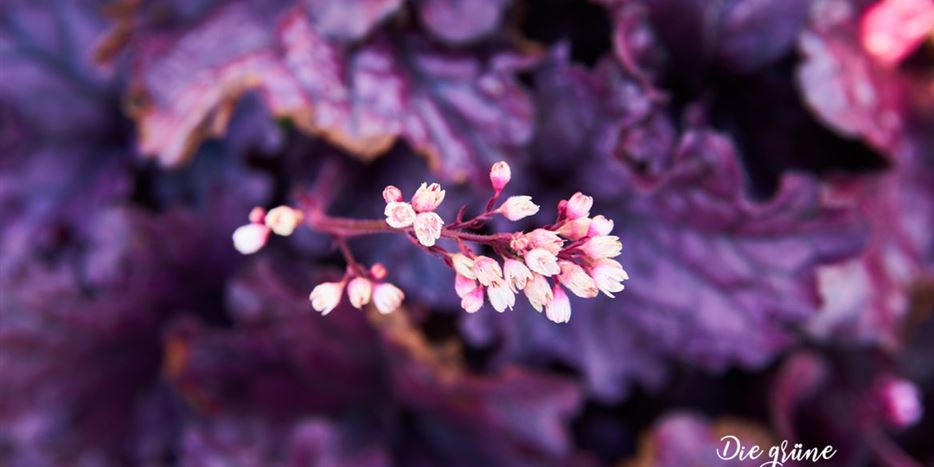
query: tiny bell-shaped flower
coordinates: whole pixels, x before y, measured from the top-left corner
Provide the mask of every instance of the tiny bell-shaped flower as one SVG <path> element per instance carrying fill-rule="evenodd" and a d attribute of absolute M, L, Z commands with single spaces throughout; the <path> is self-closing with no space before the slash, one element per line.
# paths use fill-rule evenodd
<path fill-rule="evenodd" d="M 313 289 L 309 296 L 313 308 L 325 315 L 329 314 L 340 302 L 345 282 L 341 282 L 327 282 L 319 284 Z"/>
<path fill-rule="evenodd" d="M 556 323 L 566 323 L 569 321 L 571 314 L 571 310 L 569 298 L 560 285 L 556 284 L 555 285 L 552 292 L 553 294 L 553 299 L 546 305 L 545 310 L 546 317 L 550 320 Z"/>
<path fill-rule="evenodd" d="M 260 224 L 264 223 L 266 212 L 265 208 L 259 207 L 254 207 L 250 212 L 248 216 L 250 222 L 256 224 Z"/>
<path fill-rule="evenodd" d="M 438 183 L 432 183 L 430 186 L 423 182 L 420 187 L 416 192 L 412 199 L 412 206 L 418 213 L 434 211 L 441 203 L 445 196 L 445 192 Z"/>
<path fill-rule="evenodd" d="M 544 306 L 551 302 L 553 298 L 553 292 L 546 278 L 538 274 L 533 274 L 531 279 L 523 290 L 528 300 L 536 311 L 541 312 Z"/>
<path fill-rule="evenodd" d="M 569 199 L 566 205 L 566 210 L 565 212 L 568 219 L 575 219 L 583 217 L 588 217 L 593 204 L 593 198 L 578 192 Z"/>
<path fill-rule="evenodd" d="M 461 253 L 457 253 L 450 256 L 451 257 L 452 266 L 458 274 L 468 279 L 476 279 L 476 276 L 473 270 L 474 266 L 474 260 Z"/>
<path fill-rule="evenodd" d="M 248 255 L 259 251 L 267 242 L 270 231 L 270 229 L 264 225 L 256 223 L 253 223 L 241 226 L 235 230 L 232 236 L 235 249 L 242 254 Z"/>
<path fill-rule="evenodd" d="M 347 286 L 347 292 L 349 300 L 352 306 L 358 309 L 370 302 L 373 289 L 372 283 L 369 279 L 362 277 L 356 277 L 349 282 Z"/>
<path fill-rule="evenodd" d="M 602 215 L 598 215 L 591 219 L 587 236 L 604 236 L 609 235 L 612 231 L 614 226 L 614 222 Z"/>
<path fill-rule="evenodd" d="M 399 308 L 404 298 L 404 293 L 398 288 L 390 283 L 385 282 L 377 284 L 373 289 L 372 302 L 381 314 L 387 314 L 392 312 Z"/>
<path fill-rule="evenodd" d="M 279 206 L 269 211 L 264 220 L 266 226 L 270 228 L 275 234 L 282 236 L 288 236 L 292 234 L 297 226 L 302 222 L 303 216 L 302 212 L 287 206 Z"/>
<path fill-rule="evenodd" d="M 591 275 L 595 283 L 599 290 L 609 297 L 613 298 L 615 293 L 622 291 L 624 288 L 623 281 L 628 280 L 628 275 L 619 262 L 609 259 L 602 259 L 594 262 L 590 270 Z"/>
<path fill-rule="evenodd" d="M 419 242 L 426 247 L 430 247 L 435 245 L 436 241 L 440 238 L 444 222 L 439 215 L 433 212 L 421 212 L 415 217 L 414 226 L 414 232 Z"/>
<path fill-rule="evenodd" d="M 517 221 L 529 216 L 536 214 L 539 210 L 539 206 L 533 203 L 530 196 L 510 196 L 496 211 L 511 221 Z"/>
<path fill-rule="evenodd" d="M 503 275 L 502 270 L 498 262 L 491 258 L 484 256 L 478 256 L 474 261 L 474 267 L 473 269 L 475 276 L 482 286 L 490 286 L 491 284 L 503 281 Z"/>
<path fill-rule="evenodd" d="M 561 272 L 558 277 L 559 282 L 566 287 L 573 293 L 579 297 L 584 298 L 594 298 L 600 293 L 594 280 L 581 266 L 569 261 L 559 261 L 559 265 Z"/>
<path fill-rule="evenodd" d="M 528 248 L 530 243 L 528 238 L 523 234 L 519 232 L 511 234 L 509 245 L 512 250 L 516 252 L 523 252 Z"/>
<path fill-rule="evenodd" d="M 461 302 L 461 306 L 467 313 L 473 313 L 479 310 L 482 306 L 484 302 L 484 289 L 481 287 L 476 287 L 463 296 Z"/>
<path fill-rule="evenodd" d="M 378 262 L 373 264 L 370 268 L 369 272 L 372 277 L 377 280 L 384 280 L 388 273 L 386 267 L 381 263 Z"/>
<path fill-rule="evenodd" d="M 389 226 L 398 229 L 407 228 L 413 224 L 416 218 L 416 214 L 412 206 L 407 203 L 401 202 L 388 202 L 383 213 L 386 217 L 386 221 Z"/>
<path fill-rule="evenodd" d="M 525 264 L 515 259 L 506 259 L 503 266 L 503 270 L 505 281 L 511 290 L 515 293 L 524 289 L 528 281 L 532 278 L 532 274 Z"/>
<path fill-rule="evenodd" d="M 511 179 L 511 170 L 509 165 L 504 161 L 500 161 L 493 164 L 490 173 L 490 179 L 493 187 L 496 193 L 501 192 Z"/>
<path fill-rule="evenodd" d="M 459 274 L 455 274 L 455 292 L 457 293 L 458 297 L 462 298 L 472 291 L 477 288 L 477 284 L 475 280 L 466 277 L 458 273 Z"/>
<path fill-rule="evenodd" d="M 530 270 L 544 276 L 552 276 L 560 273 L 560 269 L 558 265 L 556 256 L 543 248 L 534 248 L 525 254 L 524 258 L 526 264 Z"/>
<path fill-rule="evenodd" d="M 501 281 L 488 286 L 487 291 L 489 300 L 494 309 L 499 312 L 504 312 L 507 308 L 512 309 L 515 304 L 515 295 L 505 283 Z"/>
<path fill-rule="evenodd" d="M 578 240 L 587 236 L 589 231 L 592 220 L 587 217 L 580 217 L 566 222 L 558 229 L 557 233 L 563 237 L 573 241 Z"/>
<path fill-rule="evenodd" d="M 612 258 L 618 256 L 621 252 L 622 246 L 619 237 L 611 235 L 603 235 L 601 236 L 592 237 L 583 244 L 580 248 L 585 254 L 591 258 L 595 259 Z"/>
<path fill-rule="evenodd" d="M 554 232 L 549 230 L 538 228 L 524 235 L 528 242 L 528 248 L 539 248 L 544 249 L 554 255 L 557 255 L 563 247 L 564 241 Z"/>
<path fill-rule="evenodd" d="M 383 198 L 386 203 L 397 202 L 402 202 L 402 193 L 400 189 L 392 185 L 387 185 L 384 189 L 382 193 Z"/>

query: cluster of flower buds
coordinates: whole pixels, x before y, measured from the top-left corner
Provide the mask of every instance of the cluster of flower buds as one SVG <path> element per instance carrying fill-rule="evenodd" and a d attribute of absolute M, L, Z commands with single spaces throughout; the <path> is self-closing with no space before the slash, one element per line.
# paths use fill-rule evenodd
<path fill-rule="evenodd" d="M 260 250 L 267 243 L 270 232 L 283 236 L 291 235 L 303 219 L 303 212 L 287 206 L 279 206 L 267 212 L 262 207 L 255 207 L 249 214 L 250 223 L 240 227 L 233 233 L 234 246 L 241 254 L 253 254 Z"/>
<path fill-rule="evenodd" d="M 603 216 L 588 217 L 593 201 L 590 197 L 577 192 L 571 199 L 560 202 L 558 219 L 555 224 L 525 233 L 518 232 L 509 235 L 506 247 L 493 247 L 503 262 L 467 250 L 450 255 L 450 263 L 455 271 L 455 291 L 461 299 L 461 306 L 466 312 L 475 313 L 483 304 L 485 291 L 492 307 L 499 312 L 514 308 L 516 295 L 522 292 L 536 311 L 544 311 L 549 320 L 559 323 L 567 322 L 571 314 L 570 302 L 564 288 L 581 298 L 594 298 L 601 292 L 611 297 L 624 288 L 622 282 L 628 279 L 628 275 L 614 258 L 620 254 L 621 244 L 618 237 L 610 235 L 614 223 Z M 502 207 L 496 211 L 504 214 L 510 210 Z"/>
<path fill-rule="evenodd" d="M 315 287 L 310 296 L 313 308 L 326 315 L 339 304 L 345 288 L 350 302 L 356 309 L 371 303 L 383 314 L 397 309 L 405 295 L 393 285 L 383 281 L 386 275 L 385 267 L 378 264 L 368 270 L 354 260 L 343 240 L 348 237 L 386 231 L 395 231 L 409 236 L 412 241 L 430 253 L 438 255 L 455 271 L 455 290 L 465 311 L 472 313 L 482 308 L 486 296 L 494 309 L 500 312 L 514 308 L 517 294 L 523 293 L 534 309 L 545 314 L 552 322 L 567 323 L 571 314 L 571 305 L 565 289 L 582 298 L 594 298 L 601 292 L 610 297 L 623 289 L 627 274 L 614 258 L 622 252 L 619 237 L 610 234 L 615 223 L 601 215 L 589 216 L 594 199 L 579 192 L 559 203 L 555 223 L 527 232 L 514 232 L 486 235 L 473 232 L 485 226 L 488 220 L 498 214 L 514 222 L 538 214 L 539 208 L 529 196 L 511 196 L 497 206 L 500 196 L 511 179 L 511 168 L 504 162 L 498 162 L 491 168 L 490 179 L 494 192 L 483 212 L 469 220 L 463 219 L 464 208 L 460 209 L 454 222 L 447 224 L 436 211 L 445 198 L 445 192 L 439 184 L 422 184 L 407 203 L 400 189 L 390 185 L 383 190 L 385 220 L 364 221 L 330 218 L 322 213 L 310 214 L 308 223 L 312 228 L 334 235 L 349 265 L 342 281 L 322 283 Z M 234 246 L 244 254 L 255 253 L 266 243 L 270 231 L 280 235 L 289 235 L 303 219 L 302 212 L 281 205 L 267 213 L 257 207 L 250 215 L 250 224 L 238 228 L 234 235 Z M 475 253 L 466 243 L 488 246 L 499 259 Z M 448 251 L 437 244 L 440 238 L 450 239 L 457 245 L 457 252 Z"/>
<path fill-rule="evenodd" d="M 423 182 L 412 198 L 410 203 L 404 202 L 401 190 L 391 185 L 386 187 L 383 191 L 383 197 L 386 203 L 384 214 L 388 225 L 395 229 L 406 229 L 411 227 L 419 243 L 427 247 L 433 247 L 441 235 L 444 223 L 441 217 L 434 211 L 439 207 L 445 196 L 445 191 L 436 183 L 429 185 Z"/>
<path fill-rule="evenodd" d="M 347 292 L 348 299 L 352 306 L 359 309 L 371 302 L 380 313 L 387 314 L 397 309 L 401 304 L 405 294 L 396 286 L 383 280 L 386 275 L 386 269 L 382 264 L 376 263 L 364 273 L 357 273 L 348 268 L 348 272 L 339 282 L 327 282 L 317 285 L 310 294 L 309 298 L 314 309 L 327 316 L 340 302 L 345 288 Z"/>

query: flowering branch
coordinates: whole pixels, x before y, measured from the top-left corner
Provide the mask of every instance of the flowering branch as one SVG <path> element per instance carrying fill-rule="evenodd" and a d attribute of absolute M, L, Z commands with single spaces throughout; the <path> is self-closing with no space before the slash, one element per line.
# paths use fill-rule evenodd
<path fill-rule="evenodd" d="M 257 206 L 249 215 L 250 223 L 240 227 L 233 234 L 234 247 L 243 254 L 254 254 L 264 246 L 270 233 L 288 237 L 303 223 L 311 229 L 331 235 L 348 265 L 341 281 L 318 284 L 309 295 L 313 308 L 326 316 L 339 304 L 345 288 L 351 304 L 358 309 L 372 301 L 379 312 L 386 314 L 398 308 L 404 298 L 404 292 L 385 280 L 387 269 L 378 263 L 368 268 L 355 260 L 346 240 L 353 237 L 377 234 L 402 234 L 428 253 L 438 256 L 455 271 L 455 290 L 465 311 L 472 313 L 482 308 L 486 296 L 493 308 L 500 312 L 514 308 L 516 295 L 522 292 L 535 309 L 557 323 L 568 322 L 572 310 L 565 288 L 581 298 L 594 298 L 601 292 L 610 297 L 622 290 L 628 275 L 614 258 L 620 254 L 621 246 L 618 236 L 610 235 L 614 223 L 601 215 L 589 217 L 593 199 L 579 192 L 559 203 L 555 223 L 528 232 L 476 233 L 494 216 L 501 215 L 514 222 L 537 213 L 540 209 L 529 196 L 511 196 L 497 206 L 501 194 L 511 177 L 510 167 L 504 162 L 498 162 L 491 168 L 490 179 L 494 191 L 483 212 L 469 219 L 464 219 L 465 206 L 461 208 L 454 222 L 447 225 L 435 211 L 444 200 L 445 192 L 440 185 L 423 183 L 407 203 L 400 190 L 390 185 L 383 190 L 385 219 L 351 219 L 328 216 L 316 203 L 309 203 L 303 210 L 281 205 L 267 212 Z M 467 243 L 488 246 L 501 261 L 475 253 Z M 453 240 L 457 248 L 453 253 L 437 244 L 441 238 Z"/>

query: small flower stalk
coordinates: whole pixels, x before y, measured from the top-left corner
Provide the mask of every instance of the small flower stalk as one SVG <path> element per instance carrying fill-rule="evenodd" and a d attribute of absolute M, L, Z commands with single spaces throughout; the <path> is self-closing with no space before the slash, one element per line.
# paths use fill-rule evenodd
<path fill-rule="evenodd" d="M 566 323 L 570 320 L 572 304 L 568 293 L 587 300 L 602 294 L 611 297 L 623 290 L 628 275 L 616 258 L 621 254 L 622 245 L 618 237 L 612 234 L 614 222 L 601 215 L 591 216 L 593 198 L 578 192 L 559 203 L 555 223 L 525 232 L 521 231 L 487 234 L 476 233 L 498 214 L 513 222 L 538 215 L 540 208 L 528 195 L 511 196 L 497 204 L 512 176 L 509 164 L 498 161 L 489 171 L 493 193 L 484 211 L 470 219 L 463 219 L 466 206 L 460 209 L 456 218 L 446 222 L 437 211 L 445 199 L 445 190 L 437 183 L 423 183 L 407 201 L 399 187 L 387 186 L 381 194 L 385 203 L 383 219 L 363 220 L 335 218 L 313 209 L 303 211 L 281 205 L 267 212 L 257 207 L 249 214 L 250 223 L 239 228 L 233 234 L 234 247 L 243 254 L 254 254 L 267 243 L 270 233 L 289 237 L 302 222 L 315 230 L 332 235 L 348 264 L 346 273 L 339 281 L 322 283 L 314 287 L 309 297 L 313 309 L 326 316 L 340 304 L 345 293 L 351 306 L 358 309 L 369 306 L 384 314 L 393 312 L 401 306 L 405 296 L 403 291 L 386 280 L 388 272 L 382 263 L 366 267 L 355 260 L 346 242 L 351 237 L 386 232 L 407 235 L 414 245 L 443 260 L 455 273 L 455 291 L 465 312 L 476 313 L 486 304 L 501 313 L 515 308 L 517 295 L 523 295 L 533 308 L 555 323 Z M 478 254 L 483 247 L 493 254 Z M 441 245 L 449 241 L 451 249 Z"/>

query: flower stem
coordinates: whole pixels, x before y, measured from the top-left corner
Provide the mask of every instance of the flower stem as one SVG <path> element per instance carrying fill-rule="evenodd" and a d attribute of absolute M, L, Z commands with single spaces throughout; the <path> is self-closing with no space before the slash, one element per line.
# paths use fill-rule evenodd
<path fill-rule="evenodd" d="M 306 217 L 308 225 L 314 230 L 332 235 L 341 238 L 347 238 L 366 235 L 388 233 L 394 233 L 407 234 L 413 232 L 413 228 L 398 229 L 391 227 L 382 219 L 354 219 L 331 217 L 321 213 L 311 212 Z M 490 235 L 465 232 L 456 228 L 444 228 L 440 235 L 445 238 L 490 245 L 500 244 L 504 242 L 508 242 L 509 234 L 494 234 Z"/>

